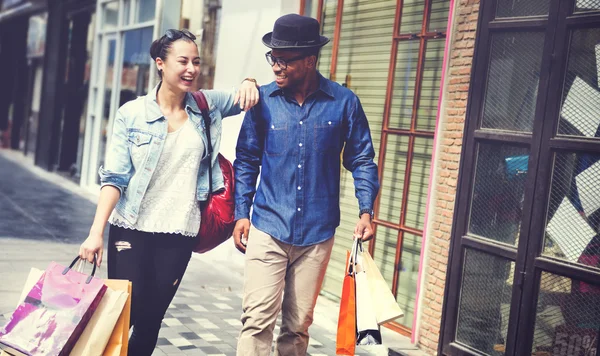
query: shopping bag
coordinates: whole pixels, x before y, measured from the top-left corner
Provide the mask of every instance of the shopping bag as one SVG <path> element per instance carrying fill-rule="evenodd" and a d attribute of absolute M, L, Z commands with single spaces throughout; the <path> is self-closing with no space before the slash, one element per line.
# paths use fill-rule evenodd
<path fill-rule="evenodd" d="M 27 279 L 16 306 L 15 309 L 22 303 L 23 303 L 27 295 L 43 275 L 44 271 L 36 268 L 31 268 Z"/>
<path fill-rule="evenodd" d="M 404 316 L 403 312 L 397 303 L 395 298 L 368 251 L 364 251 L 362 255 L 363 263 L 366 269 L 366 273 L 369 287 L 371 292 L 375 314 L 378 324 L 381 325 L 385 323 Z"/>
<path fill-rule="evenodd" d="M 121 281 L 111 280 L 107 280 L 108 284 L 111 288 L 120 290 L 127 291 L 128 296 L 121 314 L 117 321 L 109 340 L 104 351 L 103 356 L 127 356 L 128 350 L 128 344 L 130 324 L 132 282 L 126 281 L 125 286 Z"/>
<path fill-rule="evenodd" d="M 336 342 L 336 355 L 354 355 L 356 344 L 356 306 L 355 302 L 356 298 L 355 289 L 354 268 L 355 262 L 355 243 L 351 251 L 347 253 L 347 259 L 345 273 L 343 281 L 342 292 L 340 304 Z"/>
<path fill-rule="evenodd" d="M 381 345 L 382 339 L 374 308 L 374 301 L 369 287 L 367 274 L 363 256 L 363 248 L 361 240 L 357 240 L 358 244 L 356 256 L 356 269 L 355 278 L 356 300 L 357 345 Z"/>
<path fill-rule="evenodd" d="M 107 287 L 106 291 L 92 317 L 71 352 L 69 356 L 102 355 L 106 347 L 124 307 L 129 295 L 127 288 L 129 281 L 123 280 L 102 280 Z"/>
<path fill-rule="evenodd" d="M 96 264 L 90 276 L 75 271 L 71 269 L 79 259 L 78 256 L 68 268 L 52 262 L 13 313 L 6 324 L 0 332 L 0 343 L 26 355 L 68 355 L 87 324 L 105 292 L 107 288 L 100 279 L 94 277 Z"/>

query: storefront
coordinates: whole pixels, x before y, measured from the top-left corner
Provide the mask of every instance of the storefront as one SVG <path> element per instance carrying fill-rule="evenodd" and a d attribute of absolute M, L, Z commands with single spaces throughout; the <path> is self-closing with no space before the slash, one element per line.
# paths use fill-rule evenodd
<path fill-rule="evenodd" d="M 481 0 L 478 29 L 468 101 L 458 194 L 455 208 L 445 304 L 439 354 L 457 355 L 596 355 L 600 339 L 600 156 L 600 2 L 592 0 L 536 1 L 518 2 Z"/>
<path fill-rule="evenodd" d="M 3 85 L 11 89 L 0 98 L 0 133 L 1 147 L 7 148 L 20 149 L 33 155 L 36 147 L 39 110 L 40 104 L 46 29 L 48 14 L 45 1 L 3 0 L 0 5 L 0 63 L 5 69 L 1 75 Z"/>
<path fill-rule="evenodd" d="M 357 94 L 368 118 L 376 151 L 381 189 L 375 208 L 376 237 L 369 246 L 371 253 L 405 313 L 404 317 L 388 325 L 406 335 L 412 334 L 415 319 L 425 224 L 428 206 L 428 192 L 440 93 L 442 83 L 447 29 L 451 2 L 446 0 L 418 1 L 383 0 L 379 1 L 315 1 L 302 1 L 302 12 L 321 20 L 323 34 L 331 39 L 330 44 L 322 49 L 318 70 L 325 76 L 347 87 Z M 352 174 L 342 168 L 341 205 L 342 217 L 323 287 L 324 292 L 335 297 L 339 297 L 347 250 L 350 246 L 358 210 Z"/>
<path fill-rule="evenodd" d="M 151 42 L 168 28 L 179 28 L 182 1 L 148 0 L 99 0 L 96 7 L 96 24 L 90 85 L 89 85 L 85 136 L 84 142 L 81 184 L 96 190 L 99 184 L 98 167 L 103 164 L 115 114 L 117 110 L 122 104 L 148 92 L 156 83 L 156 72 L 149 54 Z"/>

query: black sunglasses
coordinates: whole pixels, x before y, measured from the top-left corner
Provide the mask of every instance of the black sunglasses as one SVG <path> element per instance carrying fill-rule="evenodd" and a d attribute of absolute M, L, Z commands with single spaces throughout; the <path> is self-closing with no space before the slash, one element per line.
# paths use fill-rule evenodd
<path fill-rule="evenodd" d="M 287 69 L 288 63 L 302 59 L 307 57 L 310 55 L 305 54 L 295 57 L 287 59 L 276 57 L 272 55 L 272 51 L 268 51 L 265 55 L 267 61 L 272 67 L 276 64 L 283 70 Z"/>
<path fill-rule="evenodd" d="M 166 31 L 165 35 L 170 41 L 174 41 L 179 39 L 185 36 L 193 41 L 197 40 L 196 39 L 196 36 L 189 31 L 184 29 L 185 30 L 182 30 L 170 29 Z"/>

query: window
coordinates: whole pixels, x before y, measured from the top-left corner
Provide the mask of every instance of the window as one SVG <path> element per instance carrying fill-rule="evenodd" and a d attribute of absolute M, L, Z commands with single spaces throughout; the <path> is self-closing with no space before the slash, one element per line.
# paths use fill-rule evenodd
<path fill-rule="evenodd" d="M 360 99 L 369 122 L 380 171 L 381 189 L 375 208 L 376 239 L 370 246 L 375 260 L 405 313 L 396 328 L 407 335 L 411 332 L 415 306 L 423 229 L 440 89 L 449 9 L 449 1 L 441 0 L 418 1 L 412 0 L 399 1 L 395 0 L 368 1 L 354 0 L 302 1 L 302 8 L 308 16 L 316 9 L 322 28 L 322 34 L 330 38 L 331 44 L 323 48 L 319 62 L 319 70 L 321 74 L 351 89 Z M 341 289 L 340 279 L 345 263 L 345 251 L 350 244 L 358 210 L 351 173 L 342 169 L 341 201 L 342 221 L 337 231 L 336 241 L 323 289 L 337 295 Z"/>
<path fill-rule="evenodd" d="M 600 165 L 600 93 L 600 15 L 596 1 L 506 1 L 493 2 L 481 2 L 479 27 L 472 78 L 486 80 L 472 80 L 462 162 L 462 169 L 454 220 L 453 249 L 449 273 L 448 301 L 444 313 L 442 354 L 535 355 L 595 355 L 598 344 L 600 303 Z"/>

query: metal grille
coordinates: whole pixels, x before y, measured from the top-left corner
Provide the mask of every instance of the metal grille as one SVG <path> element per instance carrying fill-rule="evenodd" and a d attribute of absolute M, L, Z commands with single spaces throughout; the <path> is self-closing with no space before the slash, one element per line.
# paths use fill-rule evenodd
<path fill-rule="evenodd" d="M 540 292 L 538 300 L 533 345 L 532 352 L 537 355 L 568 356 L 595 356 L 598 343 L 598 337 L 600 330 L 600 287 L 595 286 L 554 274 L 543 272 L 541 277 Z"/>
<path fill-rule="evenodd" d="M 522 205 L 524 197 L 524 188 L 528 169 L 529 149 L 516 147 L 503 144 L 480 144 L 478 153 L 475 180 L 473 191 L 469 229 L 470 233 L 504 243 L 514 245 L 517 240 L 522 216 Z"/>
<path fill-rule="evenodd" d="M 540 70 L 544 37 L 544 33 L 538 32 L 521 32 L 492 35 L 490 63 L 486 93 L 484 114 L 482 127 L 487 128 L 512 131 L 532 132 L 540 74 Z"/>
<path fill-rule="evenodd" d="M 507 260 L 474 250 L 466 250 L 458 319 L 456 340 L 479 351 L 489 355 L 502 355 L 506 339 L 510 309 L 510 302 L 512 291 L 512 281 L 508 281 L 509 272 L 514 263 Z"/>
<path fill-rule="evenodd" d="M 420 0 L 404 0 L 402 3 L 402 14 L 400 24 L 400 33 L 405 34 L 420 33 L 422 28 L 424 10 L 425 6 L 425 2 Z"/>
<path fill-rule="evenodd" d="M 568 66 L 565 79 L 560 117 L 559 135 L 581 136 L 591 138 L 600 138 L 599 128 L 600 124 L 600 83 L 599 79 L 600 65 L 600 29 L 573 30 L 570 44 Z"/>
<path fill-rule="evenodd" d="M 496 15 L 497 18 L 516 17 L 547 15 L 549 12 L 550 0 L 498 0 Z"/>
<path fill-rule="evenodd" d="M 546 224 L 546 234 L 544 254 L 553 257 L 593 267 L 600 268 L 600 236 L 598 232 L 600 228 L 600 155 L 587 153 L 562 153 L 555 156 L 551 193 Z"/>
<path fill-rule="evenodd" d="M 596 11 L 600 10 L 600 1 L 596 0 L 578 0 L 576 1 L 575 10 L 577 12 Z"/>

